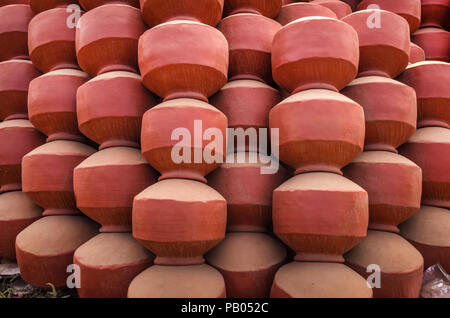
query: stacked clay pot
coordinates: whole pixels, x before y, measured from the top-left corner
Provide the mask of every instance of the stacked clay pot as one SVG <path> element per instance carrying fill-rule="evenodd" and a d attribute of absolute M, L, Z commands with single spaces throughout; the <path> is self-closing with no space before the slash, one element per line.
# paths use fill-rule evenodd
<path fill-rule="evenodd" d="M 276 19 L 279 23 L 283 26 L 297 19 L 310 16 L 320 16 L 332 18 L 337 18 L 337 15 L 330 9 L 324 6 L 317 4 L 313 3 L 301 2 L 294 2 L 289 4 L 284 4 L 279 14 Z"/>

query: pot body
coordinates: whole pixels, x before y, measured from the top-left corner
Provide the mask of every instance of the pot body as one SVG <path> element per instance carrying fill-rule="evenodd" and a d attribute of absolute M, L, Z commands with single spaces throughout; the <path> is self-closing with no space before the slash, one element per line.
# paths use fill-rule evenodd
<path fill-rule="evenodd" d="M 334 0 L 315 0 L 311 2 L 326 7 L 333 11 L 336 15 L 338 19 L 341 19 L 348 15 L 352 13 L 352 9 L 349 4 L 345 3 L 344 1 Z"/>
<path fill-rule="evenodd" d="M 82 8 L 88 11 L 100 6 L 109 4 L 112 2 L 108 0 L 78 0 L 79 4 L 83 7 Z M 139 0 L 116 0 L 118 1 L 113 1 L 113 3 L 117 3 L 129 5 L 139 9 L 140 7 Z"/>
<path fill-rule="evenodd" d="M 425 61 L 425 52 L 422 48 L 415 44 L 411 42 L 410 53 L 410 58 L 409 62 L 412 64 L 419 62 Z"/>
<path fill-rule="evenodd" d="M 55 8 L 64 8 L 71 4 L 72 4 L 77 1 L 71 0 L 29 0 L 29 1 L 31 8 L 36 14 L 45 11 Z"/>
<path fill-rule="evenodd" d="M 277 16 L 276 20 L 283 26 L 297 19 L 312 16 L 320 16 L 338 19 L 336 15 L 331 9 L 317 4 L 311 3 L 302 2 L 298 3 L 293 2 L 291 5 L 283 5 L 279 15 Z"/>
<path fill-rule="evenodd" d="M 224 0 L 224 16 L 227 16 L 240 13 L 250 13 L 259 14 L 267 17 L 272 19 L 277 16 L 281 9 L 282 2 L 278 0 Z"/>
<path fill-rule="evenodd" d="M 439 61 L 450 62 L 450 32 L 439 28 L 427 27 L 428 28 L 423 28 L 417 31 L 411 36 L 411 40 L 425 51 L 426 60 Z"/>
<path fill-rule="evenodd" d="M 450 27 L 450 5 L 448 0 L 421 0 L 421 27 L 439 27 L 444 29 Z"/>

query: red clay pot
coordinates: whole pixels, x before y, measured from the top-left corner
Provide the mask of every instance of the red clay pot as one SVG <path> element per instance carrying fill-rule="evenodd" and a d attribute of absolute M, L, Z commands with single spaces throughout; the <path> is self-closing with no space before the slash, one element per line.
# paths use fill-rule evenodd
<path fill-rule="evenodd" d="M 205 256 L 207 262 L 219 271 L 224 277 L 226 288 L 228 298 L 268 298 L 275 273 L 286 259 L 287 255 L 286 249 L 282 243 L 268 235 L 257 233 L 229 233 L 222 242 Z"/>
<path fill-rule="evenodd" d="M 421 27 L 439 27 L 444 29 L 450 27 L 450 4 L 448 0 L 421 0 Z"/>
<path fill-rule="evenodd" d="M 199 100 L 183 98 L 161 103 L 144 113 L 141 137 L 143 154 L 152 167 L 159 171 L 162 175 L 159 180 L 171 178 L 180 178 L 198 180 L 206 183 L 204 176 L 220 166 L 225 158 L 226 150 L 226 137 L 227 119 L 225 115 L 212 106 Z M 215 134 L 214 141 L 208 140 L 209 131 Z M 214 147 L 214 155 L 210 157 L 212 147 Z"/>
<path fill-rule="evenodd" d="M 341 19 L 348 15 L 352 13 L 352 8 L 348 4 L 343 1 L 335 0 L 313 0 L 312 3 L 321 5 L 330 9 L 335 13 L 338 19 Z"/>
<path fill-rule="evenodd" d="M 411 42 L 410 47 L 410 57 L 409 61 L 411 64 L 419 62 L 425 61 L 425 52 L 422 48 L 415 44 Z"/>
<path fill-rule="evenodd" d="M 137 276 L 131 283 L 128 289 L 128 298 L 226 298 L 225 282 L 221 274 L 211 266 L 204 264 L 203 265 L 183 266 L 160 266 L 156 265 L 149 268 Z"/>
<path fill-rule="evenodd" d="M 133 200 L 135 196 L 149 186 L 157 181 L 158 175 L 148 164 L 138 149 L 123 147 L 113 147 L 97 152 L 81 163 L 74 170 L 74 191 L 78 208 L 86 215 L 98 223 L 102 225 L 100 232 L 131 232 L 131 221 Z"/>
<path fill-rule="evenodd" d="M 140 0 L 140 5 L 143 17 L 146 23 L 151 27 L 173 20 L 188 20 L 200 22 L 208 25 L 215 26 L 221 21 L 224 0 L 154 0 Z"/>
<path fill-rule="evenodd" d="M 438 127 L 426 127 L 418 130 L 410 139 L 406 144 L 399 148 L 399 153 L 416 163 L 422 170 L 423 175 L 422 194 L 422 204 L 450 208 L 450 130 Z"/>
<path fill-rule="evenodd" d="M 348 4 L 351 8 L 353 12 L 357 11 L 357 8 L 358 4 L 362 1 L 360 0 L 340 0 Z"/>
<path fill-rule="evenodd" d="M 278 0 L 224 0 L 224 16 L 227 16 L 240 13 L 252 13 L 261 15 L 272 19 L 276 17 L 280 11 L 282 5 L 282 1 Z"/>
<path fill-rule="evenodd" d="M 16 5 L 9 5 L 4 7 L 0 7 L 0 61 L 4 61 L 12 59 L 28 59 L 28 48 L 27 44 L 28 30 L 28 25 L 33 16 L 33 12 L 31 10 L 29 5 L 21 4 Z"/>
<path fill-rule="evenodd" d="M 347 166 L 343 170 L 344 176 L 357 184 L 363 188 L 368 192 L 369 200 L 369 229 L 399 233 L 398 225 L 412 216 L 419 210 L 420 206 L 422 190 L 422 173 L 420 168 L 411 161 L 399 155 L 384 151 L 369 151 L 363 153 Z"/>
<path fill-rule="evenodd" d="M 278 271 L 275 276 L 270 295 L 271 298 L 372 298 L 372 289 L 368 287 L 366 281 L 359 275 L 348 267 L 342 264 L 330 263 L 298 262 L 294 262 L 283 266 Z"/>
<path fill-rule="evenodd" d="M 97 7 L 104 5 L 111 4 L 111 2 L 114 4 L 122 4 L 129 5 L 135 7 L 139 9 L 140 7 L 139 0 L 116 0 L 112 1 L 108 0 L 78 0 L 79 4 L 87 11 L 91 10 Z"/>
<path fill-rule="evenodd" d="M 450 62 L 450 32 L 439 28 L 428 27 L 419 30 L 411 35 L 411 40 L 425 51 L 426 60 Z"/>
<path fill-rule="evenodd" d="M 39 130 L 48 136 L 47 142 L 58 140 L 86 141 L 86 139 L 81 133 L 78 128 L 76 108 L 76 95 L 78 87 L 85 83 L 89 78 L 87 74 L 78 70 L 65 69 L 63 70 L 58 70 L 47 73 L 31 81 L 29 88 L 28 101 L 28 110 L 31 123 Z"/>
<path fill-rule="evenodd" d="M 345 23 L 335 19 L 322 17 L 309 17 L 296 20 L 283 27 L 274 37 L 272 52 L 272 66 L 273 78 L 278 85 L 290 93 L 296 93 L 302 90 L 314 88 L 324 88 L 336 91 L 340 90 L 356 77 L 358 67 L 359 57 L 358 35 L 352 27 Z"/>
<path fill-rule="evenodd" d="M 178 98 L 196 98 L 207 102 L 207 98 L 216 92 L 227 83 L 229 53 L 227 40 L 221 32 L 214 28 L 200 23 L 182 20 L 184 21 L 174 21 L 162 24 L 149 30 L 142 35 L 139 41 L 139 65 L 144 85 L 150 90 L 166 100 Z"/>
<path fill-rule="evenodd" d="M 414 89 L 397 81 L 387 78 L 375 76 L 357 78 L 340 92 L 353 100 L 363 107 L 365 122 L 365 141 L 364 150 L 381 150 L 397 153 L 396 148 L 408 140 L 416 130 L 417 114 L 417 108 L 416 95 Z"/>
<path fill-rule="evenodd" d="M 53 284 L 56 287 L 67 287 L 68 276 L 74 272 L 67 272 L 68 266 L 73 264 L 73 255 L 76 249 L 98 233 L 98 228 L 97 224 L 91 221 L 87 217 L 81 216 L 47 216 L 33 223 L 17 235 L 16 242 L 16 250 L 17 260 L 23 280 L 36 287 L 45 288 L 50 288 L 49 283 Z"/>
<path fill-rule="evenodd" d="M 421 253 L 424 258 L 424 270 L 439 262 L 447 272 L 450 272 L 450 238 L 449 234 L 450 224 L 450 214 L 448 210 L 429 206 L 422 206 L 418 213 L 400 225 L 400 234 L 406 239 Z"/>
<path fill-rule="evenodd" d="M 164 180 L 151 186 L 136 196 L 133 203 L 133 236 L 143 245 L 156 255 L 155 264 L 162 265 L 191 265 L 204 263 L 203 254 L 219 243 L 225 237 L 226 219 L 226 200 L 215 190 L 200 182 L 189 180 L 177 179 L 173 180 Z"/>
<path fill-rule="evenodd" d="M 104 233 L 96 236 L 77 248 L 73 257 L 73 263 L 79 266 L 80 270 L 80 288 L 77 288 L 78 295 L 82 298 L 126 298 L 129 285 L 134 278 L 153 263 L 153 255 L 142 246 L 128 233 Z"/>
<path fill-rule="evenodd" d="M 272 109 L 269 116 L 271 129 L 279 128 L 279 140 L 274 140 L 274 145 L 279 147 L 279 159 L 296 170 L 294 174 L 313 171 L 323 171 L 341 174 L 340 169 L 349 163 L 362 152 L 364 144 L 364 113 L 362 107 L 355 102 L 341 94 L 329 90 L 319 89 L 303 91 L 289 97 Z"/>
<path fill-rule="evenodd" d="M 142 84 L 141 77 L 134 73 L 118 71 L 119 72 L 109 72 L 96 77 L 80 87 L 77 93 L 77 108 L 78 122 L 80 130 L 89 138 L 100 144 L 100 149 L 104 149 L 110 147 L 125 146 L 139 148 L 142 120 L 143 113 L 158 103 L 153 96 Z"/>
<path fill-rule="evenodd" d="M 413 88 L 416 92 L 417 97 L 418 127 L 434 126 L 438 126 L 450 129 L 450 92 L 447 85 L 450 81 L 450 64 L 436 61 L 427 61 L 413 64 L 409 66 L 397 79 L 407 85 Z"/>
<path fill-rule="evenodd" d="M 324 6 L 312 3 L 307 3 L 303 2 L 295 3 L 295 2 L 287 5 L 283 5 L 279 15 L 277 16 L 276 20 L 283 26 L 291 22 L 300 18 L 308 17 L 313 16 L 319 16 L 333 18 L 337 19 L 336 14 L 330 9 Z"/>
<path fill-rule="evenodd" d="M 396 234 L 385 232 L 369 230 L 366 238 L 353 249 L 345 255 L 346 264 L 367 280 L 374 273 L 373 269 L 368 271 L 368 266 L 372 264 L 378 265 L 380 269 L 380 288 L 373 288 L 373 294 L 374 298 L 418 298 L 421 287 L 424 261 L 422 255 L 409 243 L 400 236 Z"/>
<path fill-rule="evenodd" d="M 30 5 L 32 10 L 36 13 L 38 13 L 55 8 L 64 8 L 71 4 L 77 3 L 77 0 L 29 0 Z"/>
<path fill-rule="evenodd" d="M 0 7 L 8 5 L 17 4 L 29 4 L 29 0 L 0 0 Z"/>
<path fill-rule="evenodd" d="M 363 0 L 358 6 L 358 10 L 366 10 L 369 6 L 378 5 L 379 9 L 389 11 L 397 14 L 401 16 L 406 19 L 409 25 L 411 34 L 419 28 L 421 19 L 421 0 L 398 0 L 394 1 L 390 0 Z"/>
<path fill-rule="evenodd" d="M 23 192 L 27 194 L 34 202 L 45 209 L 44 215 L 65 215 L 80 214 L 76 207 L 73 185 L 73 169 L 80 163 L 95 152 L 95 149 L 83 144 L 72 141 L 63 141 L 58 140 L 43 145 L 28 153 L 22 160 L 22 174 Z"/>
<path fill-rule="evenodd" d="M 27 102 L 28 88 L 31 80 L 42 74 L 33 66 L 32 61 L 22 60 L 8 60 L 10 61 L 0 62 L 0 120 L 23 119 L 28 119 Z"/>
<path fill-rule="evenodd" d="M 12 191 L 21 190 L 22 186 L 21 181 L 21 164 L 23 156 L 35 148 L 45 143 L 45 137 L 37 130 L 33 126 L 28 120 L 9 120 L 0 123 L 0 193 L 8 191 Z"/>
<path fill-rule="evenodd" d="M 273 191 L 273 226 L 274 232 L 282 241 L 296 252 L 294 259 L 298 261 L 343 262 L 342 255 L 353 247 L 366 236 L 369 217 L 367 192 L 359 186 L 351 181 L 337 174 L 321 173 L 309 173 L 298 175 L 290 179 Z"/>
<path fill-rule="evenodd" d="M 24 229 L 41 217 L 42 209 L 36 205 L 24 194 L 20 190 L 6 193 L 0 195 L 0 258 L 13 260 L 16 258 L 15 247 L 16 236 Z"/>

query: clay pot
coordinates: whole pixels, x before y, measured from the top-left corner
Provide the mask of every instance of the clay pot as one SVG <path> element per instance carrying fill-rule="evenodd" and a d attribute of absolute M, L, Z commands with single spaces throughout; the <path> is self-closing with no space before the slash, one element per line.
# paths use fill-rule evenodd
<path fill-rule="evenodd" d="M 144 33 L 139 40 L 138 59 L 144 85 L 150 90 L 166 100 L 178 98 L 196 98 L 207 102 L 207 98 L 216 92 L 227 83 L 227 79 L 229 54 L 227 41 L 224 35 L 215 28 L 196 22 L 182 20 L 165 23 L 151 29 Z"/>
<path fill-rule="evenodd" d="M 240 13 L 249 13 L 258 14 L 272 19 L 276 17 L 280 11 L 282 5 L 282 1 L 278 0 L 224 0 L 224 16 L 227 16 Z"/>
<path fill-rule="evenodd" d="M 357 78 L 349 84 L 341 93 L 353 100 L 363 107 L 365 122 L 365 141 L 364 150 L 381 150 L 397 153 L 396 148 L 408 140 L 416 130 L 417 114 L 417 108 L 416 95 L 414 89 L 397 81 L 387 78 L 375 76 Z"/>
<path fill-rule="evenodd" d="M 219 243 L 225 237 L 226 219 L 226 201 L 218 192 L 203 183 L 190 180 L 176 179 L 172 180 L 164 180 L 151 186 L 136 196 L 133 203 L 133 236 L 143 245 L 156 255 L 155 264 L 162 265 L 188 265 L 204 263 L 203 254 Z"/>
<path fill-rule="evenodd" d="M 79 4 L 87 11 L 88 11 L 100 6 L 110 4 L 113 2 L 114 4 L 119 3 L 129 5 L 135 7 L 139 9 L 140 7 L 139 0 L 117 0 L 111 1 L 107 0 L 78 0 Z"/>
<path fill-rule="evenodd" d="M 33 66 L 32 61 L 22 60 L 8 60 L 10 61 L 0 62 L 0 120 L 23 119 L 28 119 L 27 102 L 28 88 L 31 80 L 42 74 Z"/>
<path fill-rule="evenodd" d="M 205 264 L 201 265 L 185 266 L 153 266 L 144 271 L 135 278 L 131 283 L 128 289 L 128 298 L 222 298 L 226 297 L 225 283 L 224 279 L 220 273 L 212 267 Z"/>
<path fill-rule="evenodd" d="M 158 103 L 153 96 L 142 84 L 141 77 L 134 73 L 118 71 L 119 72 L 109 72 L 96 77 L 80 87 L 77 93 L 77 111 L 79 128 L 89 138 L 100 144 L 100 149 L 111 147 L 124 146 L 140 148 L 140 139 L 142 119 L 143 113 Z"/>
<path fill-rule="evenodd" d="M 85 141 L 86 139 L 78 129 L 76 109 L 76 94 L 79 87 L 88 80 L 88 75 L 78 70 L 66 69 L 62 70 L 58 70 L 47 73 L 31 81 L 29 88 L 28 101 L 28 109 L 31 123 L 39 130 L 48 136 L 47 142 L 62 139 L 62 140 Z"/>
<path fill-rule="evenodd" d="M 411 42 L 410 47 L 410 57 L 409 61 L 411 64 L 419 62 L 425 61 L 425 52 L 422 48 L 415 44 Z"/>
<path fill-rule="evenodd" d="M 374 270 L 368 267 L 374 264 L 379 266 L 380 272 L 379 282 L 380 282 L 379 288 L 373 288 L 373 294 L 374 298 L 418 298 L 420 292 L 422 280 L 424 263 L 422 255 L 409 243 L 400 236 L 396 234 L 385 232 L 369 230 L 366 238 L 353 249 L 345 255 L 346 264 L 367 280 L 369 276 L 374 274 Z"/>
<path fill-rule="evenodd" d="M 312 3 L 321 5 L 330 9 L 335 13 L 338 19 L 341 19 L 348 15 L 352 13 L 352 9 L 351 9 L 350 5 L 349 5 L 343 1 L 335 0 L 313 0 Z"/>
<path fill-rule="evenodd" d="M 271 129 L 279 128 L 279 140 L 274 140 L 272 144 L 279 148 L 279 159 L 294 168 L 296 174 L 313 171 L 324 171 L 342 174 L 340 169 L 349 163 L 362 152 L 364 144 L 364 113 L 362 107 L 347 97 L 329 90 L 315 89 L 300 92 L 286 99 L 271 110 L 269 117 Z"/>
<path fill-rule="evenodd" d="M 428 127 L 419 129 L 410 139 L 406 144 L 399 148 L 399 153 L 416 163 L 422 170 L 423 175 L 422 192 L 422 204 L 450 208 L 450 130 L 438 127 Z"/>
<path fill-rule="evenodd" d="M 140 0 L 140 5 L 143 17 L 146 23 L 151 27 L 173 20 L 190 20 L 200 22 L 208 25 L 215 26 L 221 21 L 224 0 L 154 0 Z"/>
<path fill-rule="evenodd" d="M 45 143 L 45 137 L 39 131 L 38 132 L 28 120 L 9 120 L 0 123 L 0 193 L 8 191 L 12 191 L 21 190 L 22 187 L 21 182 L 21 164 L 23 156 L 35 148 Z"/>
<path fill-rule="evenodd" d="M 86 215 L 98 223 L 102 225 L 100 232 L 131 232 L 131 223 L 133 197 L 149 186 L 157 181 L 158 175 L 147 163 L 138 149 L 123 147 L 113 147 L 97 152 L 77 166 L 74 170 L 74 191 L 78 208 Z"/>
<path fill-rule="evenodd" d="M 104 233 L 96 236 L 77 248 L 74 254 L 73 259 L 74 264 L 78 265 L 80 269 L 80 288 L 77 288 L 78 295 L 82 298 L 126 298 L 129 285 L 134 278 L 145 269 L 152 265 L 153 255 L 142 246 L 128 233 Z"/>
<path fill-rule="evenodd" d="M 76 34 L 76 53 L 79 65 L 86 72 L 93 77 L 111 71 L 127 71 L 137 73 L 137 52 L 138 40 L 141 35 L 147 28 L 142 20 L 139 9 L 126 5 L 114 4 L 98 7 L 86 13 L 80 18 Z"/>
<path fill-rule="evenodd" d="M 219 192 L 227 201 L 227 231 L 232 232 L 267 232 L 272 221 L 272 191 L 288 178 L 288 172 L 283 167 L 279 167 L 274 171 L 267 170 L 271 164 L 268 160 L 277 160 L 275 158 L 255 153 L 228 154 L 226 162 L 218 169 L 208 176 L 208 184 Z"/>
<path fill-rule="evenodd" d="M 287 5 L 283 5 L 279 15 L 277 16 L 276 20 L 283 26 L 291 22 L 300 18 L 308 17 L 313 16 L 319 16 L 333 18 L 337 19 L 336 14 L 330 9 L 324 6 L 312 3 L 308 3 L 302 2 L 298 3 L 294 3 Z"/>
<path fill-rule="evenodd" d="M 29 0 L 30 5 L 32 10 L 36 13 L 38 13 L 55 8 L 64 8 L 71 4 L 73 4 L 77 2 L 76 0 Z"/>
<path fill-rule="evenodd" d="M 20 4 L 29 4 L 29 0 L 0 0 L 0 7 L 7 6 L 5 5 Z"/>
<path fill-rule="evenodd" d="M 218 270 L 223 276 L 225 281 L 227 296 L 229 298 L 268 298 L 275 273 L 285 260 L 287 255 L 285 247 L 277 240 L 265 234 L 255 233 L 229 233 L 222 242 L 205 256 L 207 262 Z"/>
<path fill-rule="evenodd" d="M 67 271 L 69 265 L 73 264 L 73 255 L 76 249 L 98 233 L 98 228 L 97 224 L 91 221 L 87 217 L 81 216 L 49 216 L 40 219 L 29 226 L 17 235 L 16 242 L 16 252 L 17 260 L 23 280 L 36 287 L 45 288 L 50 288 L 49 283 L 53 284 L 56 287 L 67 287 L 67 280 L 69 275 L 73 274 L 73 270 L 68 272 Z"/>
<path fill-rule="evenodd" d="M 13 260 L 16 258 L 15 249 L 15 243 L 16 237 L 21 231 L 41 217 L 42 209 L 36 205 L 25 195 L 20 190 L 6 193 L 0 195 L 0 258 Z"/>
<path fill-rule="evenodd" d="M 355 30 L 349 25 L 336 19 L 321 17 L 308 17 L 296 20 L 285 26 L 275 35 L 272 48 L 272 66 L 273 78 L 278 85 L 290 93 L 296 93 L 302 90 L 314 88 L 324 88 L 338 91 L 345 87 L 357 74 L 359 55 L 358 36 Z"/>
<path fill-rule="evenodd" d="M 448 210 L 429 206 L 422 206 L 418 213 L 400 225 L 400 234 L 406 239 L 421 253 L 424 258 L 424 270 L 437 263 L 440 263 L 447 272 L 450 272 L 450 238 L 448 234 L 450 227 L 450 214 Z"/>
<path fill-rule="evenodd" d="M 171 178 L 180 178 L 191 179 L 206 182 L 204 176 L 220 166 L 225 158 L 226 150 L 226 137 L 227 119 L 225 115 L 212 106 L 199 100 L 183 98 L 161 103 L 146 112 L 143 119 L 141 138 L 143 155 L 152 166 L 162 174 L 159 180 Z M 210 134 L 214 137 L 212 142 Z"/>
<path fill-rule="evenodd" d="M 340 0 L 348 4 L 351 8 L 353 12 L 357 11 L 357 8 L 358 4 L 362 1 L 360 0 Z"/>
<path fill-rule="evenodd" d="M 273 224 L 274 232 L 282 241 L 296 252 L 294 259 L 300 261 L 344 262 L 342 255 L 356 245 L 366 234 L 369 217 L 367 192 L 355 183 L 337 174 L 325 173 L 307 173 L 293 177 L 274 190 L 273 197 Z"/>
<path fill-rule="evenodd" d="M 0 61 L 4 61 L 12 59 L 28 59 L 28 48 L 27 44 L 28 30 L 28 25 L 33 16 L 33 13 L 28 5 L 17 4 L 19 5 L 9 5 L 4 7 L 0 7 Z"/>
<path fill-rule="evenodd" d="M 434 27 L 447 28 L 450 24 L 450 4 L 448 0 L 421 0 L 421 27 Z"/>
<path fill-rule="evenodd" d="M 358 6 L 358 10 L 363 10 L 368 9 L 369 6 L 378 5 L 379 9 L 389 11 L 397 14 L 401 16 L 406 19 L 409 25 L 411 34 L 419 28 L 421 19 L 421 0 L 398 0 L 394 1 L 390 0 L 363 0 Z"/>
<path fill-rule="evenodd" d="M 416 91 L 418 111 L 418 127 L 434 126 L 438 126 L 450 129 L 450 93 L 448 89 L 448 84 L 450 80 L 450 64 L 436 61 L 427 61 L 413 64 L 409 66 L 401 75 L 398 80 L 411 87 Z"/>
<path fill-rule="evenodd" d="M 22 174 L 23 192 L 27 194 L 34 202 L 45 209 L 44 215 L 67 215 L 80 214 L 76 207 L 73 185 L 73 169 L 80 163 L 95 152 L 95 149 L 81 143 L 70 141 L 61 141 L 57 140 L 43 145 L 28 153 L 22 160 Z"/>
<path fill-rule="evenodd" d="M 426 60 L 450 62 L 450 32 L 443 30 L 439 28 L 428 27 L 419 30 L 411 35 L 411 40 L 425 51 Z"/>
<path fill-rule="evenodd" d="M 348 267 L 342 264 L 330 263 L 298 262 L 294 262 L 283 266 L 278 271 L 275 276 L 270 295 L 271 298 L 372 298 L 372 290 L 362 277 Z"/>
<path fill-rule="evenodd" d="M 418 211 L 420 207 L 422 188 L 422 173 L 420 168 L 411 161 L 399 155 L 384 151 L 369 151 L 362 154 L 346 167 L 343 170 L 345 177 L 351 180 L 363 188 L 368 192 L 369 200 L 369 229 L 394 232 L 399 233 L 397 225 L 411 217 Z"/>

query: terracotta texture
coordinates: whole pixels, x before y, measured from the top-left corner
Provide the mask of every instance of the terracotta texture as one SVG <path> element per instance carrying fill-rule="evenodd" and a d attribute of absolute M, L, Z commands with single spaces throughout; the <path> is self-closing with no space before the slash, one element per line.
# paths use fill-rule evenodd
<path fill-rule="evenodd" d="M 13 4 L 29 4 L 29 0 L 0 0 L 0 7 Z"/>
<path fill-rule="evenodd" d="M 164 23 L 145 32 L 140 38 L 138 52 L 139 66 L 143 79 L 144 85 L 150 90 L 166 100 L 185 97 L 199 99 L 204 101 L 226 84 L 229 61 L 228 44 L 224 35 L 215 28 L 196 22 L 183 20 Z"/>
<path fill-rule="evenodd" d="M 153 255 L 137 242 L 130 234 L 124 233 L 104 233 L 96 236 L 77 248 L 73 257 L 73 262 L 80 267 L 80 288 L 77 289 L 78 295 L 82 298 L 126 298 L 128 289 L 131 282 L 138 274 L 152 265 Z"/>
<path fill-rule="evenodd" d="M 399 153 L 416 163 L 422 170 L 423 175 L 422 194 L 422 204 L 450 208 L 450 130 L 438 127 L 426 127 L 418 130 L 405 145 L 399 148 Z"/>
<path fill-rule="evenodd" d="M 39 13 L 44 11 L 49 10 L 54 8 L 65 7 L 71 4 L 73 4 L 77 2 L 77 0 L 29 0 L 30 5 L 32 9 L 35 13 Z"/>
<path fill-rule="evenodd" d="M 295 2 L 287 5 L 283 5 L 279 15 L 277 16 L 276 20 L 283 26 L 297 19 L 312 16 L 321 16 L 326 17 L 338 19 L 337 18 L 336 14 L 330 9 L 321 5 L 313 3 L 299 2 L 297 3 Z"/>
<path fill-rule="evenodd" d="M 448 0 L 421 0 L 421 27 L 433 27 L 448 28 L 450 25 L 450 4 Z"/>
<path fill-rule="evenodd" d="M 424 267 L 424 261 L 422 256 L 413 246 L 400 236 L 396 234 L 378 231 L 368 231 L 367 236 L 364 240 L 348 253 L 345 256 L 346 264 L 366 279 L 373 273 L 373 270 L 367 270 L 369 265 L 374 264 L 378 265 L 381 271 L 380 276 L 380 288 L 372 288 L 374 298 L 418 298 L 420 292 Z"/>
<path fill-rule="evenodd" d="M 349 5 L 343 1 L 335 0 L 313 0 L 312 3 L 321 5 L 330 9 L 335 13 L 338 19 L 341 19 L 348 15 L 352 13 L 352 9 L 351 9 L 350 5 Z"/>
<path fill-rule="evenodd" d="M 226 293 L 228 298 L 268 298 L 275 273 L 286 259 L 287 255 L 285 246 L 275 239 L 265 234 L 255 233 L 228 233 L 222 242 L 205 256 L 207 262 L 218 270 L 224 277 L 226 288 Z"/>
<path fill-rule="evenodd" d="M 104 5 L 111 4 L 111 2 L 129 5 L 135 7 L 139 9 L 140 7 L 139 0 L 116 0 L 112 1 L 108 0 L 78 0 L 79 3 L 82 7 L 84 9 L 87 11 L 91 10 L 97 7 Z"/>
<path fill-rule="evenodd" d="M 148 164 L 138 149 L 123 147 L 114 147 L 99 151 L 88 158 L 78 165 L 74 170 L 73 183 L 77 206 L 83 213 L 98 223 L 102 225 L 100 232 L 131 232 L 131 221 L 133 200 L 135 196 L 149 186 L 157 181 L 158 175 Z"/>
<path fill-rule="evenodd" d="M 226 200 L 215 190 L 200 182 L 189 180 L 177 179 L 173 180 L 164 180 L 151 186 L 136 196 L 133 205 L 133 236 L 143 245 L 156 255 L 155 264 L 162 265 L 188 265 L 204 263 L 203 254 L 213 247 L 225 237 L 226 217 Z"/>
<path fill-rule="evenodd" d="M 321 17 L 308 17 L 296 20 L 286 25 L 275 35 L 272 48 L 272 68 L 273 78 L 278 85 L 290 93 L 294 93 L 311 88 L 324 88 L 339 91 L 354 79 L 357 73 L 359 58 L 358 36 L 355 30 L 347 24 L 336 19 Z M 298 41 L 299 37 L 303 41 Z M 326 46 L 322 45 L 327 42 Z"/>
<path fill-rule="evenodd" d="M 4 258 L 12 260 L 16 259 L 15 248 L 15 243 L 16 237 L 21 231 L 41 217 L 42 209 L 36 205 L 24 194 L 20 191 L 15 191 L 11 192 L 0 194 L 0 258 Z"/>
<path fill-rule="evenodd" d="M 81 216 L 47 216 L 35 222 L 19 233 L 16 239 L 16 249 L 17 261 L 20 268 L 22 279 L 34 286 L 44 288 L 51 288 L 47 283 L 51 283 L 56 287 L 66 287 L 67 279 L 71 272 L 67 273 L 68 266 L 73 263 L 73 255 L 76 249 L 98 233 L 98 228 L 97 224 L 91 221 L 87 217 Z"/>
<path fill-rule="evenodd" d="M 100 144 L 100 149 L 118 146 L 140 147 L 140 138 L 143 113 L 158 103 L 152 94 L 142 85 L 141 76 L 128 72 L 118 71 L 116 72 L 109 72 L 96 77 L 80 87 L 77 93 L 77 108 L 78 122 L 80 130 L 89 138 Z"/>
<path fill-rule="evenodd" d="M 23 158 L 22 165 L 22 174 L 23 192 L 27 194 L 34 202 L 45 209 L 44 215 L 55 215 L 80 214 L 76 207 L 73 185 L 73 169 L 80 163 L 95 152 L 95 149 L 83 144 L 77 142 L 57 140 L 41 146 L 30 152 Z"/>
<path fill-rule="evenodd" d="M 388 151 L 396 153 L 396 148 L 408 140 L 416 130 L 417 114 L 417 109 L 416 94 L 414 89 L 397 81 L 387 78 L 375 76 L 357 78 L 341 91 L 342 94 L 350 98 L 362 106 L 364 111 L 365 125 L 365 137 L 364 150 L 379 150 Z"/>
<path fill-rule="evenodd" d="M 25 60 L 8 60 L 10 61 L 0 62 L 0 120 L 23 119 L 28 119 L 27 103 L 28 89 L 30 81 L 42 74 L 33 66 L 32 62 Z"/>
<path fill-rule="evenodd" d="M 23 156 L 45 142 L 45 137 L 39 131 L 38 132 L 28 120 L 9 120 L 0 123 L 0 192 L 21 190 L 22 186 L 21 177 L 22 166 L 21 165 Z"/>
<path fill-rule="evenodd" d="M 414 43 L 421 47 L 425 52 L 426 60 L 450 62 L 450 32 L 439 28 L 429 27 L 418 30 L 413 35 L 412 33 L 411 39 Z"/>
<path fill-rule="evenodd" d="M 269 18 L 275 18 L 281 10 L 282 0 L 224 0 L 224 16 L 227 16 L 240 13 L 250 13 L 259 14 L 265 16 Z"/>
<path fill-rule="evenodd" d="M 357 11 L 357 8 L 358 4 L 362 1 L 360 0 L 340 0 L 348 4 L 351 8 L 353 12 Z"/>
<path fill-rule="evenodd" d="M 414 63 L 425 61 L 425 52 L 422 48 L 415 44 L 411 42 L 410 51 L 410 57 L 409 62 L 413 64 Z"/>

